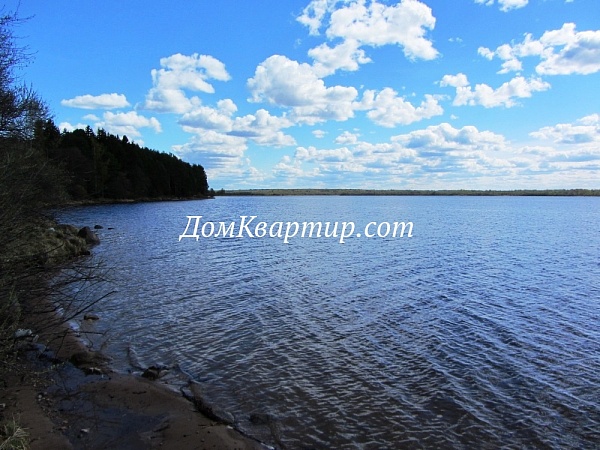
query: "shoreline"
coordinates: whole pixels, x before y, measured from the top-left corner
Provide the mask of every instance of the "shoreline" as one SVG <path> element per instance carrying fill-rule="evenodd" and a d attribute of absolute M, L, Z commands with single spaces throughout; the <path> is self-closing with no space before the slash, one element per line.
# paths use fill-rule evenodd
<path fill-rule="evenodd" d="M 0 391 L 4 404 L 2 412 L 5 418 L 17 417 L 21 427 L 28 431 L 29 449 L 149 449 L 153 448 L 202 449 L 265 449 L 270 448 L 215 417 L 202 412 L 197 408 L 203 401 L 194 397 L 189 398 L 163 384 L 160 379 L 152 380 L 138 375 L 115 372 L 110 366 L 110 358 L 100 352 L 89 350 L 77 332 L 55 316 L 53 326 L 35 338 L 28 338 L 20 343 L 21 363 L 28 373 L 25 377 L 11 376 Z M 33 325 L 28 319 L 27 325 Z"/>
<path fill-rule="evenodd" d="M 117 199 L 103 198 L 83 200 L 72 200 L 56 205 L 55 209 L 59 209 L 75 207 L 93 206 L 100 205 L 133 204 L 142 203 L 176 202 L 192 201 L 199 200 L 208 200 L 213 199 L 216 197 L 212 195 L 208 196 L 178 197 L 136 198 L 137 199 Z"/>
<path fill-rule="evenodd" d="M 582 189 L 578 188 L 570 189 L 548 189 L 540 190 L 530 189 L 508 190 L 467 190 L 463 189 L 457 190 L 406 190 L 390 189 L 386 190 L 378 189 L 341 189 L 333 188 L 321 189 L 317 188 L 309 189 L 292 189 L 258 189 L 219 191 L 215 191 L 215 197 L 238 196 L 550 196 L 554 197 L 559 196 L 571 197 L 590 196 L 600 196 L 600 189 Z"/>
<path fill-rule="evenodd" d="M 88 347 L 84 339 L 84 324 L 99 318 L 84 310 L 71 320 L 80 323 L 80 330 L 73 329 L 49 298 L 34 296 L 24 303 L 20 327 L 33 332 L 15 341 L 17 354 L 16 370 L 8 373 L 0 388 L 0 417 L 5 421 L 13 419 L 28 433 L 29 449 L 132 449 L 175 448 L 179 450 L 196 449 L 266 449 L 271 448 L 246 435 L 215 413 L 212 407 L 206 404 L 191 383 L 186 392 L 182 388 L 178 391 L 151 374 L 145 377 L 136 373 L 118 373 L 111 366 L 110 357 Z M 94 319 L 85 319 L 86 314 Z"/>

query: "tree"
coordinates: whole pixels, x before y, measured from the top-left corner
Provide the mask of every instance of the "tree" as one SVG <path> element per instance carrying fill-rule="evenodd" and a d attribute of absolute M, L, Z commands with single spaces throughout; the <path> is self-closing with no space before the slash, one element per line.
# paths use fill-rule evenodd
<path fill-rule="evenodd" d="M 28 60 L 28 56 L 23 48 L 17 46 L 12 28 L 21 21 L 13 14 L 8 14 L 0 17 L 0 138 L 15 137 L 23 139 L 32 139 L 36 121 L 46 119 L 48 115 L 48 108 L 35 91 L 29 86 L 17 83 L 18 78 L 14 69 Z"/>

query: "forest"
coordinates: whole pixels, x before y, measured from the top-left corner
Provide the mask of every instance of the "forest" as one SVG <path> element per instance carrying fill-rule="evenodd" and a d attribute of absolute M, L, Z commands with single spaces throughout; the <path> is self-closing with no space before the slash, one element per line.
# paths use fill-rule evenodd
<path fill-rule="evenodd" d="M 128 140 L 127 136 L 119 137 L 98 128 L 96 133 L 88 126 L 85 130 L 79 129 L 60 132 L 51 119 L 35 123 L 34 143 L 47 159 L 64 173 L 67 193 L 73 200 L 91 200 L 96 199 L 123 200 L 190 198 L 206 197 L 210 194 L 206 174 L 202 166 L 185 162 L 173 155 L 146 148 Z"/>

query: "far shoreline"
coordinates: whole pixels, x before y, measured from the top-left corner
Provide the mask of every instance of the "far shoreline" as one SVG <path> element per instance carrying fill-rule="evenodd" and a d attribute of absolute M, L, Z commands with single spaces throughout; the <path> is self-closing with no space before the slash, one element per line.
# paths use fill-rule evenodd
<path fill-rule="evenodd" d="M 600 189 L 561 189 L 527 190 L 525 189 L 513 190 L 405 190 L 391 189 L 387 190 L 369 189 L 271 189 L 225 190 L 215 191 L 215 197 L 224 196 L 549 196 L 556 197 L 560 196 L 565 197 L 600 197 Z"/>

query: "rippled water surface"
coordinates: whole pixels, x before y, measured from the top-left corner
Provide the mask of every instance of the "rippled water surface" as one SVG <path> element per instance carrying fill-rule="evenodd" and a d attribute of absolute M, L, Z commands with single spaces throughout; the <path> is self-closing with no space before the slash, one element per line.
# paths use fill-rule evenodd
<path fill-rule="evenodd" d="M 281 448 L 598 448 L 600 441 L 600 198 L 480 197 L 227 197 L 204 201 L 82 207 L 60 214 L 60 220 L 80 225 L 103 224 L 95 254 L 111 268 L 111 286 L 118 291 L 99 311 L 98 331 L 107 331 L 107 351 L 115 357 L 115 367 L 127 371 L 133 353 L 146 364 L 157 363 L 180 368 L 198 382 L 210 403 L 234 417 L 238 427 L 266 442 Z M 188 215 L 203 215 L 203 221 L 240 221 L 240 215 L 258 215 L 256 221 L 354 221 L 358 229 L 373 221 L 412 221 L 413 237 L 377 239 L 351 238 L 341 245 L 336 239 L 292 238 L 289 244 L 273 238 L 222 238 L 178 239 L 185 229 Z"/>

